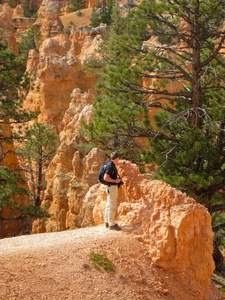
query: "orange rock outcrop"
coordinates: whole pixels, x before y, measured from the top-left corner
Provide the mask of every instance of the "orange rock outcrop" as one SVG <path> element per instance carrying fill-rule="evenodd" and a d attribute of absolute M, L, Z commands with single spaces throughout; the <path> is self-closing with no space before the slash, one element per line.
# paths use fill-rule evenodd
<path fill-rule="evenodd" d="M 41 33 L 43 41 L 47 38 L 53 37 L 63 32 L 63 25 L 60 18 L 59 17 L 60 6 L 55 2 L 54 1 L 44 0 L 39 8 L 38 13 L 38 18 L 34 25 L 36 26 Z"/>
<path fill-rule="evenodd" d="M 18 53 L 18 48 L 16 43 L 16 39 L 15 39 L 13 27 L 11 23 L 11 21 L 13 13 L 13 9 L 7 4 L 0 4 L 0 27 L 3 31 L 2 38 L 2 40 L 6 39 L 8 42 L 8 46 L 10 50 L 11 48 L 14 52 Z"/>
<path fill-rule="evenodd" d="M 37 20 L 34 18 L 28 18 L 24 17 L 24 11 L 21 4 L 20 4 L 16 6 L 13 13 L 11 23 L 13 27 L 17 40 L 17 42 L 20 41 L 21 37 L 24 33 L 24 31 L 28 30 L 34 23 Z"/>
<path fill-rule="evenodd" d="M 74 88 L 80 88 L 82 92 L 94 87 L 97 80 L 96 76 L 83 71 L 83 64 L 89 57 L 93 57 L 99 55 L 95 50 L 103 39 L 101 33 L 104 33 L 106 26 L 102 26 L 94 30 L 81 29 L 72 31 L 70 36 L 63 33 L 51 38 L 45 39 L 41 45 L 38 54 L 34 50 L 30 51 L 27 66 L 27 70 L 34 73 L 35 80 L 34 82 L 35 88 L 30 91 L 24 103 L 24 108 L 30 109 L 36 111 L 42 111 L 37 120 L 50 124 L 55 127 L 58 132 L 61 132 L 63 128 L 62 120 L 64 115 L 70 104 L 70 96 Z"/>
<path fill-rule="evenodd" d="M 117 217 L 118 222 L 124 226 L 124 230 L 131 231 L 136 234 L 138 239 L 148 245 L 149 249 L 149 253 L 153 264 L 165 270 L 177 273 L 181 276 L 182 280 L 187 283 L 196 295 L 196 299 L 206 299 L 210 293 L 210 278 L 213 273 L 214 268 L 214 264 L 212 256 L 213 248 L 213 233 L 211 227 L 211 217 L 207 209 L 185 194 L 179 191 L 162 181 L 149 181 L 144 175 L 140 174 L 138 167 L 128 161 L 127 164 L 118 168 L 120 175 L 125 183 L 119 190 Z M 106 196 L 105 187 L 101 186 L 97 192 L 97 197 L 93 215 L 96 225 L 103 223 L 106 201 Z"/>
<path fill-rule="evenodd" d="M 64 128 L 60 135 L 61 144 L 54 158 L 49 166 L 46 176 L 47 184 L 44 200 L 42 206 L 47 206 L 49 212 L 53 216 L 47 220 L 34 222 L 33 233 L 42 232 L 47 232 L 64 230 L 95 225 L 93 218 L 93 210 L 95 203 L 95 195 L 99 186 L 98 181 L 98 172 L 100 167 L 105 161 L 105 153 L 98 149 L 94 148 L 86 155 L 84 150 L 80 149 L 77 144 L 83 140 L 82 135 L 77 132 L 83 119 L 88 123 L 92 117 L 92 106 L 95 96 L 92 90 L 82 93 L 80 89 L 75 89 L 71 95 L 72 100 L 63 120 Z"/>

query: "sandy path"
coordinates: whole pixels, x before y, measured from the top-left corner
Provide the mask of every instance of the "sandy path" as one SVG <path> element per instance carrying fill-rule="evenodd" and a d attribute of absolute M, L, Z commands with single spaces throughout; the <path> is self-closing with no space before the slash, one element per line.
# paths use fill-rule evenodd
<path fill-rule="evenodd" d="M 151 260 L 144 245 L 138 241 L 133 235 L 123 232 L 110 231 L 101 226 L 61 232 L 40 234 L 11 238 L 0 240 L 0 299 L 4 300 L 19 299 L 28 300 L 32 299 L 55 300 L 73 299 L 77 300 L 84 299 L 118 300 L 122 299 L 131 300 L 142 299 L 159 300 L 163 299 L 172 300 L 197 300 L 195 296 L 190 294 L 189 287 L 181 284 L 174 275 L 157 268 L 151 268 Z M 96 270 L 92 265 L 89 255 L 92 252 L 101 254 L 106 253 L 108 258 L 112 261 L 114 270 L 110 271 Z"/>

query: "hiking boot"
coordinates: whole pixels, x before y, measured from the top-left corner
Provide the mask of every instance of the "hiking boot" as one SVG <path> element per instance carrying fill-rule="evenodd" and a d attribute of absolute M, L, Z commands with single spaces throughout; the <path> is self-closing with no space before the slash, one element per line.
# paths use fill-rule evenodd
<path fill-rule="evenodd" d="M 105 227 L 108 228 L 109 228 L 109 223 L 105 223 Z"/>
<path fill-rule="evenodd" d="M 112 230 L 120 231 L 123 229 L 117 225 L 119 224 L 116 224 L 112 226 L 109 226 L 109 229 Z"/>

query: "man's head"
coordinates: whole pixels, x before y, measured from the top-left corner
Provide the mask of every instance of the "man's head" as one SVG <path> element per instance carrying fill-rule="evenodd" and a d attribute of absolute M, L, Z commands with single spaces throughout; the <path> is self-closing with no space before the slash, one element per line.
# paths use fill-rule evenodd
<path fill-rule="evenodd" d="M 112 152 L 110 156 L 111 160 L 115 162 L 118 162 L 119 160 L 119 154 L 116 152 Z"/>

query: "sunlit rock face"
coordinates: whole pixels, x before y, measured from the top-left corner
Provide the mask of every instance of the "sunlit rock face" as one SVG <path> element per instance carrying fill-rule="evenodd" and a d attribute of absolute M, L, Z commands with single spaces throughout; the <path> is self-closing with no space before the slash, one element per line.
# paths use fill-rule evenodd
<path fill-rule="evenodd" d="M 24 11 L 21 4 L 20 4 L 16 6 L 13 13 L 11 23 L 13 27 L 17 42 L 20 42 L 23 35 L 27 33 L 25 32 L 35 23 L 36 19 L 34 18 L 28 18 L 24 16 Z"/>
<path fill-rule="evenodd" d="M 87 32 L 82 29 L 72 31 L 70 36 L 63 33 L 51 38 L 45 39 L 41 45 L 38 53 L 33 50 L 30 51 L 27 66 L 27 70 L 34 75 L 34 89 L 30 90 L 24 103 L 24 108 L 36 111 L 41 111 L 38 120 L 50 124 L 60 133 L 63 129 L 63 125 L 62 121 L 65 113 L 69 106 L 71 100 L 70 96 L 75 87 L 84 92 L 94 87 L 98 78 L 97 76 L 84 71 L 84 62 L 91 57 L 100 56 L 96 50 L 102 39 L 102 35 L 98 33 L 104 32 L 105 28 L 103 25 L 99 30 L 91 31 Z"/>
<path fill-rule="evenodd" d="M 44 40 L 47 38 L 53 37 L 63 32 L 63 25 L 59 16 L 60 7 L 56 2 L 47 0 L 44 0 L 39 8 L 38 13 L 38 18 L 34 25 L 37 27 L 42 36 L 42 40 Z"/>
<path fill-rule="evenodd" d="M 118 168 L 120 176 L 123 178 L 124 184 L 119 190 L 118 202 L 117 219 L 120 224 L 124 225 L 124 228 L 136 234 L 139 240 L 148 245 L 149 253 L 153 264 L 169 271 L 179 273 L 183 278 L 198 295 L 200 300 L 205 298 L 210 289 L 210 278 L 214 269 L 214 264 L 212 256 L 213 248 L 213 233 L 211 227 L 211 217 L 207 209 L 185 194 L 179 191 L 162 181 L 149 181 L 144 175 L 140 174 L 138 167 L 128 161 L 127 164 Z M 105 187 L 101 186 L 98 190 L 96 196 L 96 204 L 94 210 L 94 218 L 96 225 L 103 223 L 106 201 L 106 196 Z"/>
<path fill-rule="evenodd" d="M 8 4 L 0 4 L 0 27 L 2 30 L 2 40 L 4 40 L 6 39 L 8 43 L 8 48 L 13 50 L 14 52 L 18 53 L 18 48 L 16 43 L 16 39 L 15 39 L 13 27 L 11 23 L 12 16 L 14 11 Z"/>
<path fill-rule="evenodd" d="M 47 186 L 44 199 L 42 206 L 47 206 L 48 210 L 53 216 L 45 221 L 38 221 L 34 223 L 33 230 L 34 233 L 56 231 L 96 225 L 93 218 L 93 211 L 95 203 L 95 198 L 96 192 L 99 186 L 98 181 L 98 174 L 100 166 L 104 163 L 106 158 L 104 152 L 96 148 L 92 149 L 88 154 L 83 150 L 79 148 L 77 144 L 83 140 L 82 135 L 78 131 L 83 120 L 88 123 L 92 118 L 92 104 L 95 98 L 93 90 L 82 93 L 80 89 L 74 89 L 71 95 L 71 101 L 69 107 L 64 116 L 63 121 L 64 129 L 60 135 L 60 140 L 61 144 L 54 158 L 49 166 L 46 176 Z"/>

